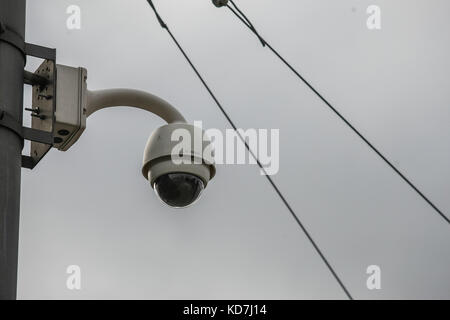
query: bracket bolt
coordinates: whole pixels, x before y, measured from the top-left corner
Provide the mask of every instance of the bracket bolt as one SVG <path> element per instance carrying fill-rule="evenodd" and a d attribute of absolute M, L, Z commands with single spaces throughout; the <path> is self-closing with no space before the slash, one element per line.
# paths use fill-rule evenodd
<path fill-rule="evenodd" d="M 43 120 L 47 118 L 43 115 L 41 115 L 35 114 L 34 113 L 30 115 L 33 117 L 38 118 L 41 120 Z"/>
<path fill-rule="evenodd" d="M 44 95 L 40 94 L 39 96 L 38 94 L 38 98 L 42 99 L 43 98 L 47 100 L 49 100 L 53 98 L 53 96 L 51 95 Z"/>
<path fill-rule="evenodd" d="M 40 115 L 40 109 L 38 108 L 25 108 L 26 111 L 29 111 L 33 113 L 38 115 L 39 113 Z"/>

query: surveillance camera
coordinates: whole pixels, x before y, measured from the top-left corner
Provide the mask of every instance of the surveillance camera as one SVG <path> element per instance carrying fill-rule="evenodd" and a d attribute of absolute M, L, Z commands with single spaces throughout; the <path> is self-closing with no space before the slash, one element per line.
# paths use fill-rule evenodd
<path fill-rule="evenodd" d="M 205 150 L 211 150 L 211 142 L 205 138 L 203 130 L 192 125 L 184 123 L 172 123 L 158 128 L 150 137 L 145 148 L 144 155 L 142 172 L 145 178 L 149 180 L 151 186 L 155 191 L 158 197 L 167 205 L 174 208 L 183 208 L 193 204 L 200 196 L 208 184 L 215 174 L 215 165 L 209 157 L 204 157 Z M 197 147 L 194 140 L 199 138 L 201 141 Z M 179 133 L 184 133 L 181 142 Z M 178 148 L 181 144 L 183 148 Z"/>
<path fill-rule="evenodd" d="M 51 134 L 51 146 L 66 152 L 79 138 L 86 128 L 86 119 L 95 112 L 109 107 L 128 106 L 146 110 L 165 120 L 168 124 L 157 129 L 149 138 L 145 151 L 142 172 L 145 178 L 149 180 L 151 186 L 162 201 L 172 207 L 181 208 L 194 204 L 215 174 L 215 169 L 212 152 L 212 144 L 205 135 L 202 129 L 188 124 L 182 114 L 168 102 L 152 94 L 143 91 L 128 89 L 114 89 L 91 91 L 87 90 L 87 70 L 83 68 L 77 68 L 61 65 L 56 65 L 50 61 L 45 61 L 38 69 L 33 76 L 55 79 L 45 90 L 47 96 L 41 93 L 37 82 L 33 91 L 33 105 L 42 113 L 43 117 L 33 119 L 33 130 L 45 130 Z M 44 149 L 41 143 L 31 143 L 31 151 L 33 164 L 27 164 L 31 169 L 46 153 L 50 146 Z M 187 144 L 183 135 L 177 138 L 177 132 L 184 132 L 189 140 Z M 183 148 L 177 148 L 181 143 Z M 180 143 L 179 138 L 183 138 Z"/>

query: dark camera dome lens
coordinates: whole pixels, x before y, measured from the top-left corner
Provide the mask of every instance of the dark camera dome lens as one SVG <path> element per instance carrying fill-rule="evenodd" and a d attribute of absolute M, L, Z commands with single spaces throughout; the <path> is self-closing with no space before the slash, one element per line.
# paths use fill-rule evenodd
<path fill-rule="evenodd" d="M 204 184 L 202 180 L 195 175 L 184 173 L 171 173 L 160 176 L 154 183 L 154 188 L 160 199 L 168 205 L 175 208 L 180 208 L 189 206 L 198 199 L 204 188 Z"/>

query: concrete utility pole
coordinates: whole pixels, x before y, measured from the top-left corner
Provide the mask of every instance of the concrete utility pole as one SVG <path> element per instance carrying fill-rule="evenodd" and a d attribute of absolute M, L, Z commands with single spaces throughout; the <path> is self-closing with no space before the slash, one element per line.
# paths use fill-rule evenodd
<path fill-rule="evenodd" d="M 23 140 L 13 131 L 5 127 L 0 126 L 0 299 L 16 300 L 18 253 L 19 221 L 21 178 L 21 159 Z M 0 0 L 0 35 L 2 39 L 0 43 L 0 108 L 21 124 L 23 116 L 23 92 L 25 56 L 19 46 L 24 46 L 25 30 L 26 0 Z M 12 39 L 12 41 L 7 41 L 3 39 Z"/>

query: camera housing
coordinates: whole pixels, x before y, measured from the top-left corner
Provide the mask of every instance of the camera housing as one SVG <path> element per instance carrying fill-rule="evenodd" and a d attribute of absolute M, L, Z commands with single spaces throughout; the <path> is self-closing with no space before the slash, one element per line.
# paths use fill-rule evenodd
<path fill-rule="evenodd" d="M 215 176 L 216 170 L 211 157 L 204 157 L 205 151 L 212 153 L 212 145 L 202 129 L 186 123 L 171 123 L 158 128 L 149 138 L 144 152 L 142 172 L 145 178 L 149 180 L 151 186 L 156 192 L 159 198 L 168 205 L 175 208 L 181 208 L 186 207 L 194 203 L 200 196 L 202 192 L 207 186 L 210 180 Z M 177 148 L 181 142 L 177 138 L 176 130 L 181 130 L 190 137 L 190 141 L 183 141 L 183 149 Z M 195 140 L 200 138 L 201 142 L 197 140 L 197 146 Z"/>

